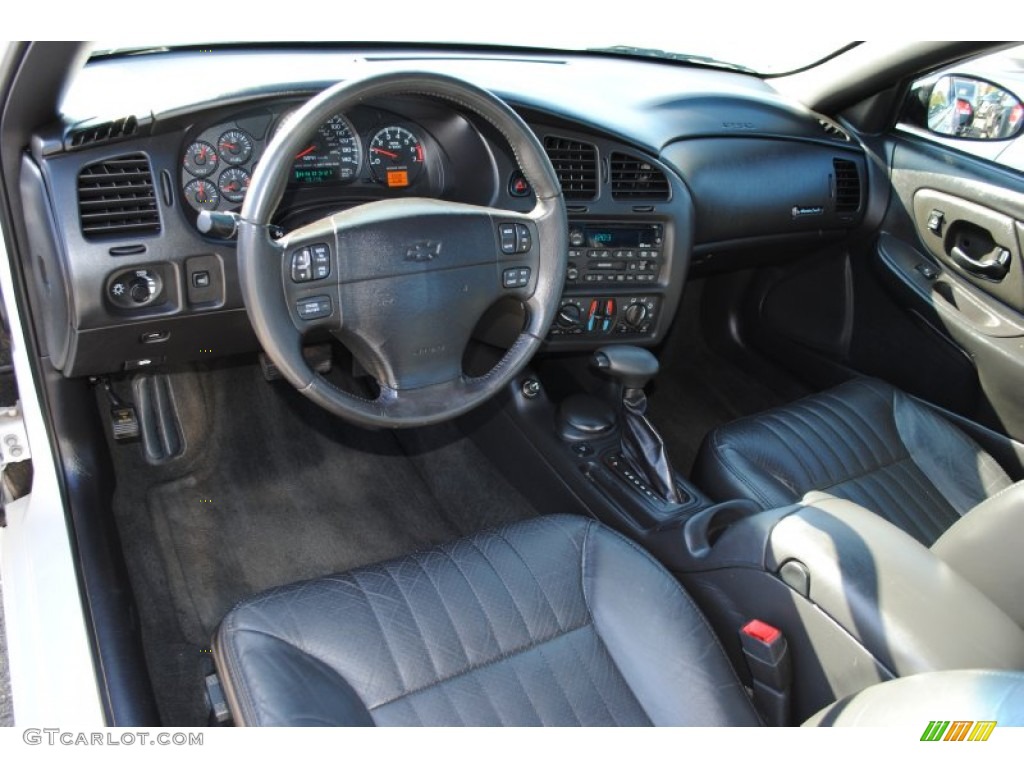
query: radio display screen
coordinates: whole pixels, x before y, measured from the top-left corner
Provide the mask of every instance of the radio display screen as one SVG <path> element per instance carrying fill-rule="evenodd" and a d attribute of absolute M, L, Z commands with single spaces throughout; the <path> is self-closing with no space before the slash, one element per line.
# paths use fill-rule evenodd
<path fill-rule="evenodd" d="M 585 226 L 584 231 L 586 248 L 659 248 L 661 244 L 659 240 L 659 231 L 654 227 L 601 227 Z"/>

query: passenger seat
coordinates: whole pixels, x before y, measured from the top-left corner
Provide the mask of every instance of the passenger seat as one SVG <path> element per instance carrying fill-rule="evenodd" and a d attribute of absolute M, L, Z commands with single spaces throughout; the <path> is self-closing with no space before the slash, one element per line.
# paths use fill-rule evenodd
<path fill-rule="evenodd" d="M 908 395 L 878 379 L 856 379 L 832 389 L 718 428 L 705 437 L 694 468 L 693 481 L 716 501 L 746 497 L 767 509 L 793 504 L 814 490 L 849 500 L 871 510 L 931 548 L 1024 626 L 1024 598 L 1014 594 L 1024 568 L 1017 553 L 1024 544 L 1024 528 L 1017 519 L 1024 514 L 1024 484 L 1015 484 L 994 458 L 954 425 Z"/>

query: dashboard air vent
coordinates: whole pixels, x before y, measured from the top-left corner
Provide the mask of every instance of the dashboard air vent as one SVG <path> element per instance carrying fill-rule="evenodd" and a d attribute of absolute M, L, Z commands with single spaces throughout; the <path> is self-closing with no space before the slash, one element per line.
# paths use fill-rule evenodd
<path fill-rule="evenodd" d="M 134 135 L 138 129 L 138 122 L 135 116 L 127 117 L 73 130 L 68 135 L 68 142 L 71 147 L 77 147 L 116 139 Z"/>
<path fill-rule="evenodd" d="M 638 199 L 649 200 L 669 200 L 669 185 L 666 176 L 648 161 L 621 152 L 613 152 L 610 156 L 610 170 L 612 194 L 615 199 L 630 200 Z"/>
<path fill-rule="evenodd" d="M 833 138 L 839 139 L 847 142 L 851 141 L 849 134 L 836 123 L 825 118 L 819 118 L 818 122 L 826 134 Z"/>
<path fill-rule="evenodd" d="M 833 158 L 833 165 L 835 176 L 835 209 L 837 213 L 853 213 L 860 209 L 861 198 L 861 181 L 859 171 L 856 163 L 847 159 Z"/>
<path fill-rule="evenodd" d="M 79 171 L 78 182 L 79 213 L 82 231 L 86 237 L 97 237 L 159 233 L 160 221 L 150 164 L 146 156 L 139 153 L 112 158 L 86 166 Z"/>
<path fill-rule="evenodd" d="M 591 200 L 597 198 L 598 174 L 597 151 L 595 146 L 574 140 L 547 135 L 544 142 L 545 149 L 558 177 L 565 199 L 574 201 Z"/>

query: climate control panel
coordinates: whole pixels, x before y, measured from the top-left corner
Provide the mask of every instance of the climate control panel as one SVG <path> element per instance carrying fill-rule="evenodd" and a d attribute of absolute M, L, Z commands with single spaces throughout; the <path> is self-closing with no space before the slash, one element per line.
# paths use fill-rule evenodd
<path fill-rule="evenodd" d="M 595 338 L 605 336 L 642 336 L 650 333 L 655 326 L 660 309 L 661 297 L 652 295 L 580 296 L 563 297 L 549 336 L 554 337 L 576 337 Z"/>

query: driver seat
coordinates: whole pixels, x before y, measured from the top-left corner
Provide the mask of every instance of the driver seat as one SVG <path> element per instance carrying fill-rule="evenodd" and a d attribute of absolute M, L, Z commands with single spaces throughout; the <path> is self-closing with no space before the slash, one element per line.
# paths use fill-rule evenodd
<path fill-rule="evenodd" d="M 236 725 L 336 726 L 352 725 L 758 725 L 760 721 L 722 649 L 700 612 L 672 576 L 645 551 L 609 528 L 580 516 L 557 515 L 537 518 L 473 536 L 433 550 L 341 574 L 273 589 L 240 603 L 225 617 L 214 639 L 214 657 Z"/>
<path fill-rule="evenodd" d="M 382 564 L 274 589 L 240 603 L 223 620 L 214 642 L 214 659 L 236 725 L 333 726 L 408 725 L 758 725 L 762 723 L 704 618 L 673 577 L 644 550 L 609 528 L 581 517 L 561 515 L 533 519 Z M 917 675 L 873 686 L 820 712 L 808 724 L 919 726 L 941 709 L 1012 725 L 1024 725 L 1024 673 L 980 670 L 958 670 Z"/>

